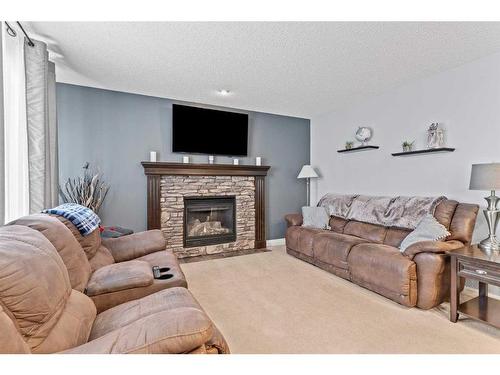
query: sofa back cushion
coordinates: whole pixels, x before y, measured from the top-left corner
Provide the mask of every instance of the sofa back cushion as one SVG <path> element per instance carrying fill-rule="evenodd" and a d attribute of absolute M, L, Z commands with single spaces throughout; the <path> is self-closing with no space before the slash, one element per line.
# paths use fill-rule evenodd
<path fill-rule="evenodd" d="M 21 225 L 29 227 L 36 230 L 44 235 L 51 243 L 55 248 L 61 257 L 67 269 L 72 289 L 83 291 L 87 285 L 91 272 L 91 268 L 88 260 L 82 248 L 69 229 L 56 218 L 46 214 L 35 214 L 23 217 L 12 222 L 9 224 Z"/>
<path fill-rule="evenodd" d="M 72 290 L 66 266 L 54 247 L 47 238 L 38 231 L 25 226 L 15 225 L 0 227 L 0 304 L 4 312 L 10 317 L 16 328 L 31 351 L 37 353 L 51 353 L 67 349 L 72 345 L 79 345 L 86 342 L 96 313 L 95 307 L 89 297 Z"/>
<path fill-rule="evenodd" d="M 383 226 L 351 220 L 345 225 L 343 234 L 346 234 L 356 236 L 367 240 L 371 242 L 378 243 L 383 243 L 387 230 L 387 228 Z"/>
<path fill-rule="evenodd" d="M 384 244 L 395 247 L 399 248 L 399 247 L 402 242 L 411 231 L 412 230 L 401 228 L 392 227 L 387 229 L 386 235 L 384 240 Z"/>
<path fill-rule="evenodd" d="M 448 237 L 447 240 L 457 240 L 462 242 L 467 245 L 471 244 L 472 237 L 479 208 L 479 206 L 474 204 L 459 203 L 456 208 L 449 229 L 451 236 Z"/>
<path fill-rule="evenodd" d="M 70 230 L 74 237 L 79 243 L 83 249 L 86 255 L 88 260 L 92 259 L 95 255 L 101 245 L 101 240 L 99 228 L 95 230 L 87 236 L 82 235 L 73 223 L 67 219 L 61 216 L 53 215 L 61 222 Z"/>
<path fill-rule="evenodd" d="M 340 217 L 335 216 L 331 216 L 330 218 L 329 225 L 332 231 L 342 234 L 346 225 L 349 221 L 345 219 Z"/>

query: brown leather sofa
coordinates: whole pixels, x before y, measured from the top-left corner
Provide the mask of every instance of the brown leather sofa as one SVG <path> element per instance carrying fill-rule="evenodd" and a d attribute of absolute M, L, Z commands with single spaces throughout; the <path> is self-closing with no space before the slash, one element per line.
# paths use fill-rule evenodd
<path fill-rule="evenodd" d="M 470 244 L 478 209 L 477 205 L 459 203 L 453 200 L 445 200 L 436 207 L 434 215 L 437 220 L 446 227 L 451 234 L 445 241 L 425 241 L 414 244 L 401 253 L 398 247 L 411 230 L 382 226 L 331 216 L 330 221 L 330 230 L 315 229 L 302 227 L 302 216 L 298 214 L 290 214 L 285 216 L 288 226 L 286 234 L 286 249 L 289 254 L 315 265 L 327 271 L 382 295 L 405 306 L 429 309 L 440 304 L 449 297 L 450 279 L 450 262 L 447 252 Z"/>
<path fill-rule="evenodd" d="M 54 238 L 55 243 L 62 246 L 58 252 L 51 242 L 38 231 L 23 225 L 0 226 L 0 353 L 121 353 L 228 353 L 229 349 L 224 339 L 215 326 L 187 289 L 176 287 L 160 291 L 138 299 L 121 304 L 97 314 L 95 305 L 89 297 L 72 287 L 76 279 L 68 274 L 68 260 L 73 267 L 81 260 L 70 256 L 69 244 L 65 244 L 67 239 Z M 52 230 L 47 227 L 42 233 Z"/>
<path fill-rule="evenodd" d="M 35 229 L 40 232 L 51 242 L 58 252 L 67 268 L 72 288 L 87 295 L 94 301 L 98 313 L 125 302 L 140 298 L 164 289 L 175 287 L 187 287 L 187 282 L 176 257 L 172 252 L 167 251 L 164 237 L 160 230 L 141 232 L 122 237 L 102 240 L 98 229 L 87 236 L 82 236 L 75 226 L 69 221 L 63 217 L 44 214 L 33 214 L 13 221 L 8 225 L 22 225 Z M 167 267 L 171 269 L 167 272 L 174 277 L 167 279 L 154 279 L 152 270 L 152 266 Z"/>

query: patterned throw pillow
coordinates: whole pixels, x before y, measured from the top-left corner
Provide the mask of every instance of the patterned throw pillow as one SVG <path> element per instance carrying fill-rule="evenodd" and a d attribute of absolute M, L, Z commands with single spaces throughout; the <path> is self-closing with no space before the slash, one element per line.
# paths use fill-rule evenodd
<path fill-rule="evenodd" d="M 451 234 L 444 226 L 437 221 L 433 215 L 427 214 L 419 223 L 415 229 L 403 240 L 400 246 L 400 251 L 403 252 L 411 245 L 418 242 L 425 241 L 438 241 L 444 239 Z"/>
<path fill-rule="evenodd" d="M 306 207 L 306 206 L 302 208 L 303 223 L 302 226 L 311 228 L 324 229 L 330 229 L 328 223 L 329 225 L 329 215 L 324 207 Z"/>

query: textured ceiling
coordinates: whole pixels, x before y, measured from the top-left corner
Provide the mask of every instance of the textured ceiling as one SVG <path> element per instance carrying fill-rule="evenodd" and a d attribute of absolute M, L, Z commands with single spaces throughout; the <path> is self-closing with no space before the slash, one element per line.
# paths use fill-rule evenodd
<path fill-rule="evenodd" d="M 352 104 L 368 96 L 500 51 L 500 23 L 446 23 L 326 22 L 258 23 L 134 22 L 26 22 L 28 30 L 48 42 L 58 68 L 57 81 L 81 85 L 169 98 L 186 101 L 309 118 L 316 115 Z M 216 91 L 222 88 L 231 90 L 232 95 L 221 97 Z"/>

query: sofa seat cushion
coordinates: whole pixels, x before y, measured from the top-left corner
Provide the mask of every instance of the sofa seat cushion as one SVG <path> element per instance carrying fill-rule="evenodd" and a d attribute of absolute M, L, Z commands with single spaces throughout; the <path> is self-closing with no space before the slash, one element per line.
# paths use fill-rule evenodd
<path fill-rule="evenodd" d="M 367 242 L 367 241 L 361 238 L 349 235 L 341 234 L 333 232 L 326 232 L 315 235 L 313 243 L 313 254 L 314 258 L 328 264 L 344 269 L 348 269 L 347 258 L 352 247 L 359 244 Z"/>
<path fill-rule="evenodd" d="M 89 340 L 93 340 L 113 331 L 128 325 L 147 316 L 163 311 L 171 311 L 181 308 L 191 308 L 204 311 L 188 290 L 184 288 L 170 288 L 172 289 L 163 290 L 145 297 L 116 306 L 97 315 L 93 325 Z"/>
<path fill-rule="evenodd" d="M 315 235 L 326 232 L 325 230 L 320 229 L 308 228 L 304 227 L 292 226 L 287 229 L 286 236 L 286 246 L 294 251 L 299 252 L 311 257 L 313 256 L 313 240 Z"/>
<path fill-rule="evenodd" d="M 359 285 L 376 292 L 399 303 L 408 306 L 415 306 L 417 297 L 416 270 L 416 266 L 414 262 L 400 253 L 399 249 L 388 245 L 369 243 L 365 243 L 354 246 L 351 250 L 348 257 L 348 261 L 351 280 Z"/>
<path fill-rule="evenodd" d="M 171 311 L 160 311 L 144 317 L 85 344 L 63 352 L 67 354 L 174 354 L 189 353 L 209 342 L 214 333 L 214 326 L 206 314 L 198 309 L 188 308 L 181 308 Z"/>
<path fill-rule="evenodd" d="M 151 266 L 146 261 L 133 260 L 128 262 L 117 263 L 102 267 L 94 272 L 91 277 L 87 286 L 87 295 L 92 296 L 119 291 L 126 289 L 150 286 L 153 282 L 154 278 Z"/>

